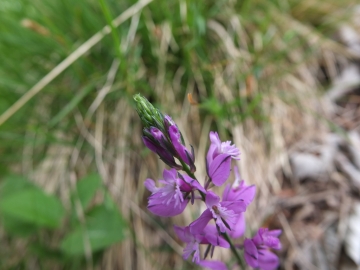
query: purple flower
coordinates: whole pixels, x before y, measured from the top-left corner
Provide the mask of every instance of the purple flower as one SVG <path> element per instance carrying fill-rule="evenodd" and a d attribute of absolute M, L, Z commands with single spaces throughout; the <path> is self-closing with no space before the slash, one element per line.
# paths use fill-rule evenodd
<path fill-rule="evenodd" d="M 207 172 L 209 177 L 214 185 L 219 186 L 221 186 L 228 178 L 230 174 L 231 168 L 231 156 L 230 156 L 226 154 L 221 154 L 214 159 L 212 163 L 208 164 L 207 165 Z"/>
<path fill-rule="evenodd" d="M 230 156 L 234 159 L 239 160 L 240 158 L 240 152 L 238 148 L 234 145 L 231 145 L 231 141 L 221 142 L 220 140 L 217 132 L 212 132 L 212 130 L 209 134 L 210 139 L 211 143 L 209 150 L 207 154 L 207 161 L 209 165 L 218 155 L 222 154 L 226 154 Z"/>
<path fill-rule="evenodd" d="M 258 246 L 259 246 L 263 245 L 276 250 L 280 250 L 281 248 L 281 243 L 278 237 L 282 232 L 282 230 L 270 230 L 266 228 L 260 228 L 257 233 L 253 238 L 252 241 Z"/>
<path fill-rule="evenodd" d="M 230 246 L 228 242 L 220 236 L 217 235 L 215 226 L 208 225 L 204 229 L 201 234 L 191 234 L 189 226 L 185 227 L 174 226 L 174 229 L 177 235 L 182 241 L 186 243 L 186 246 L 183 251 L 183 257 L 186 261 L 193 253 L 193 262 L 198 263 L 200 262 L 200 249 L 199 244 L 210 244 L 214 246 L 218 246 L 226 248 L 229 248 Z"/>
<path fill-rule="evenodd" d="M 195 235 L 191 234 L 190 231 L 189 227 L 182 227 L 174 226 L 174 228 L 175 232 L 180 239 L 182 241 L 186 243 L 186 246 L 183 251 L 183 257 L 185 260 L 188 259 L 191 254 L 193 254 L 193 262 L 198 263 L 200 260 L 200 249 L 199 245 L 200 245 L 204 237 L 203 236 L 199 234 Z"/>
<path fill-rule="evenodd" d="M 215 186 L 220 186 L 226 181 L 230 174 L 231 166 L 231 158 L 236 159 L 240 159 L 240 153 L 239 149 L 234 146 L 236 145 L 231 145 L 231 141 L 221 142 L 217 133 L 211 131 L 209 135 L 211 143 L 207 154 L 206 161 L 206 166 L 208 175 Z"/>
<path fill-rule="evenodd" d="M 155 182 L 151 179 L 146 179 L 145 186 L 152 194 L 149 198 L 148 205 L 148 209 L 154 214 L 167 217 L 177 215 L 183 212 L 189 200 L 190 199 L 185 198 L 180 188 L 183 183 L 183 180 L 177 177 L 177 172 L 175 169 L 163 170 L 163 180 L 159 180 L 159 182 L 165 185 L 159 188 L 155 186 Z"/>
<path fill-rule="evenodd" d="M 264 270 L 269 270 L 276 269 L 279 264 L 279 260 L 277 256 L 273 253 L 268 250 L 268 248 L 281 249 L 281 244 L 278 237 L 281 233 L 281 230 L 272 230 L 270 231 L 266 228 L 261 228 L 257 233 L 252 239 L 245 239 L 244 244 L 244 255 L 246 263 L 250 266 L 255 268 L 257 267 Z"/>
<path fill-rule="evenodd" d="M 234 168 L 235 180 L 232 186 L 228 185 L 226 186 L 224 190 L 222 199 L 226 201 L 230 201 L 234 200 L 236 201 L 240 200 L 244 201 L 245 204 L 248 205 L 252 202 L 254 198 L 256 193 L 256 189 L 255 185 L 247 186 L 244 181 L 245 180 L 241 180 L 237 165 L 236 167 L 235 165 Z"/>
<path fill-rule="evenodd" d="M 211 219 L 214 219 L 217 226 L 222 233 L 226 232 L 226 229 L 232 230 L 232 229 L 236 222 L 239 213 L 246 211 L 246 206 L 244 202 L 240 201 L 224 201 L 220 202 L 220 197 L 210 191 L 207 191 L 205 201 L 207 208 L 201 215 L 198 219 L 191 223 L 190 226 L 191 233 L 196 234 L 200 234 Z"/>
<path fill-rule="evenodd" d="M 182 213 L 187 204 L 189 200 L 188 195 L 190 195 L 192 203 L 194 203 L 195 197 L 194 191 L 199 190 L 205 193 L 205 189 L 194 179 L 186 175 L 182 175 L 174 169 L 168 170 L 163 170 L 163 180 L 158 181 L 164 185 L 161 187 L 157 187 L 152 179 L 146 179 L 144 185 L 152 194 L 149 198 L 148 205 L 148 209 L 153 213 L 160 216 L 174 216 Z"/>
<path fill-rule="evenodd" d="M 227 230 L 228 235 L 232 238 L 238 238 L 244 235 L 246 228 L 246 222 L 244 213 L 239 213 L 238 217 L 237 217 L 234 225 L 231 231 L 229 230 Z"/>
<path fill-rule="evenodd" d="M 253 185 L 247 186 L 243 180 L 241 180 L 237 166 L 234 166 L 235 180 L 232 186 L 228 185 L 226 187 L 224 190 L 222 199 L 225 201 L 240 201 L 244 202 L 247 207 L 253 200 L 255 196 L 256 192 L 256 187 Z M 234 226 L 231 231 L 228 231 L 229 235 L 233 238 L 241 237 L 244 233 L 246 228 L 245 218 L 244 213 L 239 213 Z"/>

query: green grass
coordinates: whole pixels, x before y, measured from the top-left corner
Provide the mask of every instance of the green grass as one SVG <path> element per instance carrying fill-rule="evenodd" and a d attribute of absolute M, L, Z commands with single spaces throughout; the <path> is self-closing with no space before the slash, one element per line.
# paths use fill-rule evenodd
<path fill-rule="evenodd" d="M 346 53 L 343 47 L 330 39 L 339 23 L 346 20 L 355 2 L 350 0 L 340 3 L 334 0 L 325 2 L 260 0 L 252 1 L 232 1 L 158 0 L 144 6 L 138 18 L 133 17 L 116 28 L 112 25 L 111 32 L 46 86 L 0 127 L 0 178 L 12 173 L 28 175 L 29 171 L 22 165 L 28 161 L 35 168 L 48 158 L 48 152 L 53 146 L 74 148 L 81 143 L 79 156 L 91 161 L 74 169 L 81 177 L 83 170 L 97 171 L 99 166 L 95 158 L 91 159 L 96 153 L 90 139 L 84 139 L 75 116 L 81 116 L 87 129 L 95 134 L 100 117 L 105 117 L 102 129 L 106 159 L 110 167 L 115 165 L 111 159 L 118 151 L 124 151 L 136 161 L 140 150 L 138 134 L 117 139 L 118 130 L 128 128 L 135 132 L 140 132 L 135 113 L 125 114 L 118 119 L 130 119 L 131 126 L 122 127 L 113 124 L 114 112 L 120 106 L 132 106 L 132 94 L 141 93 L 167 112 L 179 116 L 188 91 L 199 104 L 199 126 L 209 116 L 211 120 L 211 125 L 222 133 L 231 133 L 232 125 L 253 121 L 270 146 L 273 138 L 267 135 L 271 124 L 271 112 L 277 106 L 274 100 L 278 98 L 291 106 L 303 106 L 296 93 L 299 89 L 282 83 L 289 74 L 301 79 L 298 72 L 302 65 L 318 68 L 323 50 Z M 97 1 L 51 0 L 2 0 L 0 4 L 0 115 L 8 109 L 34 85 L 87 40 L 136 2 L 128 0 L 124 1 L 102 0 Z M 109 71 L 115 59 L 120 61 L 111 89 L 104 98 L 95 113 L 91 114 L 89 108 L 107 81 Z M 300 25 L 318 37 L 315 43 Z M 123 147 L 115 144 L 116 139 L 125 141 Z M 70 157 L 66 163 L 71 167 Z"/>

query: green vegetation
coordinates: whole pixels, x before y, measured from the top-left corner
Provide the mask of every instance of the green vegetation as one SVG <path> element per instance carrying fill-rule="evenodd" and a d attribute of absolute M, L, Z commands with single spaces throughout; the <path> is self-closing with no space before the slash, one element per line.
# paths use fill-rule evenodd
<path fill-rule="evenodd" d="M 76 0 L 1 0 L 0 7 L 0 215 L 5 234 L 0 234 L 0 269 L 31 269 L 26 267 L 30 262 L 38 269 L 77 269 L 114 265 L 125 268 L 128 264 L 139 270 L 147 263 L 156 269 L 161 269 L 161 254 L 177 251 L 176 243 L 162 235 L 159 239 L 152 235 L 157 227 L 166 229 L 169 225 L 147 216 L 142 211 L 144 189 L 142 183 L 146 169 L 156 176 L 159 170 L 156 159 L 143 150 L 140 139 L 141 129 L 132 100 L 133 94 L 140 93 L 174 117 L 189 122 L 185 134 L 199 142 L 202 125 L 214 126 L 222 133 L 234 133 L 230 126 L 242 124 L 256 133 L 256 137 L 264 146 L 264 152 L 271 152 L 274 138 L 272 126 L 277 108 L 286 109 L 292 107 L 307 109 L 307 99 L 298 99 L 302 95 L 312 98 L 320 86 L 316 76 L 321 67 L 330 68 L 322 61 L 325 53 L 345 58 L 352 55 L 342 45 L 331 39 L 339 24 L 346 21 L 356 1 L 294 1 L 267 0 L 243 1 L 218 0 L 213 1 L 178 0 L 136 1 L 91 0 L 87 1 Z M 42 82 L 33 95 L 16 109 L 12 106 L 49 73 L 59 68 L 60 63 L 108 24 L 112 25 L 92 45 L 72 56 L 68 65 L 51 80 Z M 131 241 L 130 248 L 120 247 L 116 256 L 104 255 L 110 246 L 125 239 Z M 150 251 L 154 244 L 143 235 L 149 234 L 159 251 L 154 256 Z M 127 19 L 110 23 L 121 14 L 125 14 Z M 137 262 L 130 262 L 129 254 L 137 253 Z M 140 12 L 127 14 L 135 4 Z M 138 229 L 145 225 L 151 228 L 140 233 Z M 133 225 L 127 235 L 125 223 Z M 192 97 L 192 107 L 187 100 L 188 92 Z M 10 111 L 9 118 L 2 117 Z"/>

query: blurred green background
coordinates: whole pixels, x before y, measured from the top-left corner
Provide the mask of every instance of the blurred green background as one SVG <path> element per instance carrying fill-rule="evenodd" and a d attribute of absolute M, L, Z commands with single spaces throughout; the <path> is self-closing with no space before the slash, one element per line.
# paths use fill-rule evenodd
<path fill-rule="evenodd" d="M 329 64 L 324 56 L 331 54 L 335 58 L 348 59 L 352 54 L 334 38 L 337 28 L 349 19 L 349 13 L 357 1 L 233 0 L 200 1 L 190 0 L 119 1 L 107 0 L 1 0 L 0 5 L 0 167 L 0 269 L 146 269 L 170 269 L 196 269 L 189 263 L 183 262 L 178 254 L 180 246 L 165 233 L 172 223 L 164 219 L 155 219 L 146 212 L 146 194 L 142 183 L 147 177 L 158 178 L 163 165 L 141 143 L 141 127 L 134 108 L 132 96 L 139 92 L 176 119 L 186 135 L 186 141 L 200 151 L 208 128 L 216 129 L 225 139 L 234 136 L 234 127 L 243 126 L 247 137 L 258 141 L 259 153 L 270 159 L 274 150 L 273 143 L 280 134 L 274 134 L 273 124 L 277 122 L 276 109 L 288 110 L 288 117 L 294 110 L 299 114 L 310 110 L 307 100 L 317 96 L 329 82 Z M 284 133 L 296 135 L 300 131 L 295 128 Z M 284 136 L 284 149 L 291 139 Z"/>

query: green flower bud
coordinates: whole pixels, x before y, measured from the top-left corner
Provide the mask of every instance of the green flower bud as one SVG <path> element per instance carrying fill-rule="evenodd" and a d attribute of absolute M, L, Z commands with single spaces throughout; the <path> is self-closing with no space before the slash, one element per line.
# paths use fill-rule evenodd
<path fill-rule="evenodd" d="M 141 120 L 144 127 L 148 128 L 152 127 L 156 127 L 162 131 L 164 132 L 164 127 L 163 123 L 164 121 L 164 117 L 162 113 L 156 108 L 144 97 L 139 94 L 135 94 L 133 98 L 134 98 L 136 105 L 136 110 Z"/>

